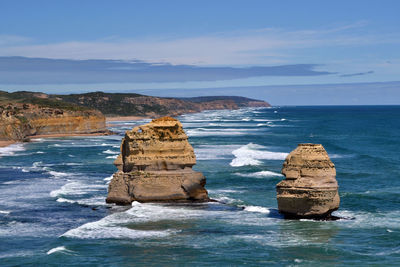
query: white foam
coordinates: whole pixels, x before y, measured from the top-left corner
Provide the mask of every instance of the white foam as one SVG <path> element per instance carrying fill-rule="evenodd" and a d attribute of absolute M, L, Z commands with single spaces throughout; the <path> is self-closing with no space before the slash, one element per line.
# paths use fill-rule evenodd
<path fill-rule="evenodd" d="M 77 204 L 84 205 L 88 205 L 101 206 L 106 205 L 105 198 L 102 196 L 95 196 L 95 197 L 80 199 L 78 199 L 74 200 L 61 197 L 56 200 L 57 202 L 64 203 Z"/>
<path fill-rule="evenodd" d="M 183 214 L 181 210 L 171 209 L 165 207 L 148 204 L 139 204 L 134 202 L 131 209 L 125 212 L 120 212 L 109 215 L 98 221 L 88 223 L 68 231 L 61 236 L 66 237 L 84 239 L 129 239 L 156 238 L 163 238 L 177 232 L 173 230 L 137 230 L 128 228 L 125 224 L 130 224 L 134 222 L 139 222 L 174 218 L 174 214 L 178 216 Z"/>
<path fill-rule="evenodd" d="M 282 174 L 270 171 L 259 171 L 261 172 L 247 173 L 236 173 L 234 174 L 240 176 L 245 177 L 252 177 L 259 178 L 272 177 L 283 176 Z"/>
<path fill-rule="evenodd" d="M 237 167 L 249 165 L 260 165 L 262 160 L 284 160 L 289 153 L 267 151 L 264 146 L 257 145 L 257 144 L 250 143 L 243 146 L 238 149 L 234 150 L 232 153 L 235 157 L 230 164 L 233 167 Z"/>
<path fill-rule="evenodd" d="M 342 210 L 338 209 L 340 210 L 334 212 L 333 215 L 342 218 L 346 219 L 336 221 L 340 223 L 342 227 L 354 228 L 373 229 L 379 228 L 388 229 L 400 229 L 400 211 L 397 210 L 385 212 L 373 212 L 356 211 Z"/>
<path fill-rule="evenodd" d="M 64 203 L 66 202 L 67 203 L 76 203 L 76 201 L 64 198 L 59 198 L 55 201 L 59 202 Z"/>
<path fill-rule="evenodd" d="M 36 154 L 44 154 L 46 152 L 41 151 L 37 151 Z"/>
<path fill-rule="evenodd" d="M 60 247 L 56 247 L 49 250 L 46 254 L 49 255 L 56 252 L 73 252 L 69 250 L 64 246 L 58 246 Z"/>
<path fill-rule="evenodd" d="M 205 160 L 224 159 L 228 159 L 232 158 L 232 151 L 240 147 L 240 145 L 200 145 L 195 147 L 195 152 L 197 161 L 198 160 Z"/>
<path fill-rule="evenodd" d="M 241 192 L 243 191 L 231 189 L 219 189 L 213 190 L 211 189 L 207 191 L 210 193 L 234 193 Z"/>
<path fill-rule="evenodd" d="M 11 144 L 11 145 L 4 147 L 0 147 L 0 157 L 7 156 L 11 156 L 15 155 L 15 152 L 25 151 L 25 149 L 23 145 L 21 144 Z"/>
<path fill-rule="evenodd" d="M 107 156 L 106 159 L 115 159 L 119 156 L 118 155 L 115 155 L 111 156 Z"/>
<path fill-rule="evenodd" d="M 120 154 L 120 151 L 113 151 L 108 149 L 108 150 L 103 151 L 102 153 L 107 154 Z"/>
<path fill-rule="evenodd" d="M 65 177 L 70 175 L 68 173 L 53 171 L 49 171 L 49 174 L 56 178 L 60 178 Z"/>
<path fill-rule="evenodd" d="M 9 214 L 10 212 L 11 211 L 4 210 L 0 210 L 0 214 Z"/>
<path fill-rule="evenodd" d="M 214 197 L 214 199 L 222 203 L 229 204 L 242 204 L 243 202 L 242 200 L 238 199 L 231 198 L 224 195 L 220 196 L 218 196 Z"/>
<path fill-rule="evenodd" d="M 268 208 L 259 206 L 246 206 L 245 205 L 244 210 L 250 212 L 254 212 L 268 214 L 270 213 L 270 210 Z"/>
<path fill-rule="evenodd" d="M 100 146 L 114 146 L 112 144 L 102 143 L 101 142 Z"/>
<path fill-rule="evenodd" d="M 107 186 L 104 184 L 85 184 L 78 181 L 74 181 L 64 185 L 59 189 L 51 191 L 50 194 L 51 197 L 58 197 L 73 196 L 77 196 L 84 195 L 91 192 L 96 192 L 104 189 Z"/>
<path fill-rule="evenodd" d="M 43 138 L 34 138 L 30 140 L 33 142 L 43 142 L 46 140 Z"/>
<path fill-rule="evenodd" d="M 113 177 L 113 175 L 110 176 L 103 179 L 105 181 L 111 181 Z"/>
<path fill-rule="evenodd" d="M 216 136 L 230 136 L 243 135 L 250 134 L 248 133 L 252 130 L 247 129 L 245 130 L 242 129 L 228 128 L 214 129 L 216 128 L 210 129 L 212 128 L 198 128 L 194 129 L 188 129 L 186 132 L 188 136 L 195 137 Z"/>

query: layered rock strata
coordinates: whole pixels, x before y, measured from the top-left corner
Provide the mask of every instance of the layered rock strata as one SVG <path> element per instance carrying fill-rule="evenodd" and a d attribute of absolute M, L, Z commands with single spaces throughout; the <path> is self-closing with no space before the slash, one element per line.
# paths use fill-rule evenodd
<path fill-rule="evenodd" d="M 325 219 L 330 217 L 332 212 L 338 209 L 340 201 L 338 191 L 338 184 L 335 177 L 336 173 L 335 167 L 324 148 L 321 144 L 299 144 L 297 148 L 288 155 L 283 165 L 282 173 L 286 178 L 277 184 L 277 198 L 279 211 L 288 218 L 308 218 Z"/>
<path fill-rule="evenodd" d="M 40 107 L 36 105 L 14 103 L 16 104 L 8 104 L 6 107 L 0 106 L 0 140 L 7 140 L 22 141 L 38 135 L 69 134 L 82 134 L 103 133 L 107 133 L 104 115 L 100 112 L 95 110 L 84 110 L 80 111 L 66 110 L 54 108 Z"/>
<path fill-rule="evenodd" d="M 205 188 L 206 180 L 202 173 L 192 170 L 192 166 L 196 164 L 196 159 L 193 148 L 188 142 L 188 138 L 184 131 L 180 122 L 168 116 L 153 120 L 147 124 L 133 128 L 131 131 L 127 131 L 121 145 L 121 153 L 114 163 L 118 169 L 109 185 L 107 203 L 114 203 L 122 205 L 127 205 L 134 201 L 145 202 L 175 202 L 208 201 L 208 194 Z"/>

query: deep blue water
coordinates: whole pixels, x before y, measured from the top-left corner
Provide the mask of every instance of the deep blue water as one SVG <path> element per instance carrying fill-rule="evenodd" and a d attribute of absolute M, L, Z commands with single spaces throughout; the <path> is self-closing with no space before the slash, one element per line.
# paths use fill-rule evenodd
<path fill-rule="evenodd" d="M 117 122 L 110 128 L 119 132 L 119 136 L 42 139 L 29 143 L 0 148 L 0 266 L 30 265 L 35 266 L 47 265 L 140 266 L 179 265 L 224 266 L 247 265 L 251 266 L 270 265 L 400 265 L 400 106 L 356 106 L 352 107 L 287 107 L 264 109 L 244 109 L 233 111 L 209 111 L 180 117 L 194 147 L 198 160 L 195 169 L 205 174 L 210 196 L 227 204 L 170 205 L 133 203 L 132 207 L 119 207 L 105 204 L 108 182 L 115 169 L 112 163 L 118 153 L 120 141 L 124 131 L 144 122 Z M 336 221 L 284 220 L 277 211 L 275 185 L 283 178 L 279 173 L 286 155 L 301 142 L 322 143 L 336 166 L 341 200 L 341 206 L 335 215 L 354 219 Z"/>

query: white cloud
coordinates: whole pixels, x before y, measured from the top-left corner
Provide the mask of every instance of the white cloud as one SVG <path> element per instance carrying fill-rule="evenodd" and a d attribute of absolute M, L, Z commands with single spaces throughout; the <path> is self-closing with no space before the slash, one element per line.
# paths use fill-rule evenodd
<path fill-rule="evenodd" d="M 282 29 L 268 28 L 237 32 L 217 33 L 203 36 L 176 38 L 157 38 L 135 39 L 130 40 L 114 38 L 107 38 L 100 40 L 87 42 L 79 41 L 71 41 L 58 43 L 40 44 L 26 44 L 27 39 L 23 37 L 0 37 L 0 56 L 19 56 L 53 58 L 80 59 L 120 59 L 125 60 L 138 59 L 150 62 L 166 62 L 174 64 L 213 65 L 254 65 L 283 64 L 292 63 L 298 49 L 318 47 L 356 46 L 389 42 L 399 43 L 399 36 L 377 36 L 366 33 L 354 35 L 351 31 L 355 28 L 362 28 L 366 26 L 366 22 L 359 22 L 352 24 L 339 26 L 332 28 L 292 31 L 287 31 Z"/>

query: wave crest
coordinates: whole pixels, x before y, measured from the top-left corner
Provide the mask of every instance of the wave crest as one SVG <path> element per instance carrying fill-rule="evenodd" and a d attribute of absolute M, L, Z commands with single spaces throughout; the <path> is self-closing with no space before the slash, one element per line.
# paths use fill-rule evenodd
<path fill-rule="evenodd" d="M 261 160 L 284 160 L 288 154 L 283 152 L 273 152 L 265 150 L 266 147 L 256 144 L 250 143 L 243 146 L 238 149 L 234 150 L 232 153 L 235 157 L 230 164 L 233 167 L 239 167 L 249 165 L 259 165 L 262 163 Z"/>

